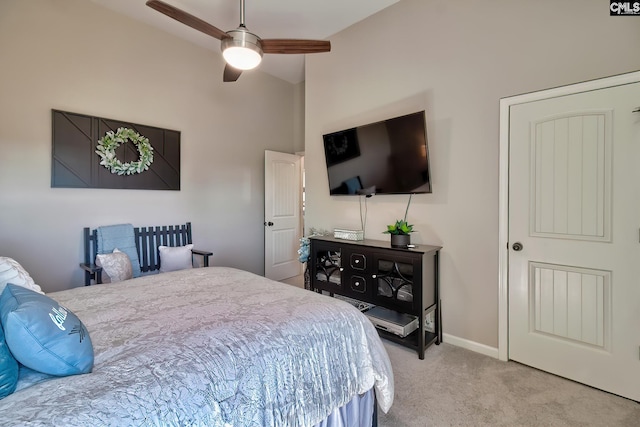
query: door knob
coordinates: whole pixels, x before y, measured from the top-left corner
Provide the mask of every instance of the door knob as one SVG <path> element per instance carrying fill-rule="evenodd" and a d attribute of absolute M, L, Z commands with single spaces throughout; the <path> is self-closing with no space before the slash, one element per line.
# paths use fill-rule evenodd
<path fill-rule="evenodd" d="M 519 242 L 515 242 L 512 246 L 512 249 L 515 251 L 521 251 L 523 249 L 523 245 Z"/>
<path fill-rule="evenodd" d="M 267 226 L 273 226 L 274 224 L 273 222 L 269 221 L 270 222 L 265 222 L 264 225 Z"/>

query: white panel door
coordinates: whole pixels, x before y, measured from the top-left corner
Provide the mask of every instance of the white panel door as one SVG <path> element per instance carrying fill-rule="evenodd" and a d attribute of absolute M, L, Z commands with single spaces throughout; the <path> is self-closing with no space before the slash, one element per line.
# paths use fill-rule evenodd
<path fill-rule="evenodd" d="M 297 155 L 269 151 L 265 151 L 265 276 L 274 280 L 281 280 L 301 274 L 301 265 L 299 261 L 297 252 L 301 235 L 301 194 L 302 190 L 301 181 L 301 158 Z"/>
<path fill-rule="evenodd" d="M 640 400 L 640 112 L 633 112 L 640 106 L 640 82 L 514 105 L 510 109 L 509 164 L 509 358 L 543 370 L 636 400 Z"/>

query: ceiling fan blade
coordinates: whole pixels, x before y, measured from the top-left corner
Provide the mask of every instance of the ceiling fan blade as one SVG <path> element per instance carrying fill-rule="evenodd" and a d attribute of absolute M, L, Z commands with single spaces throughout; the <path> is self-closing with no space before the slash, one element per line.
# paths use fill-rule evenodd
<path fill-rule="evenodd" d="M 284 39 L 261 39 L 262 48 L 264 53 L 274 54 L 303 54 L 329 52 L 331 49 L 330 41 L 318 40 Z"/>
<path fill-rule="evenodd" d="M 213 37 L 221 40 L 228 37 L 227 33 L 208 23 L 192 15 L 162 1 L 158 0 L 147 0 L 146 5 L 161 13 L 182 23 L 188 26 Z"/>
<path fill-rule="evenodd" d="M 226 64 L 224 69 L 223 78 L 223 82 L 235 82 L 239 78 L 242 73 L 242 70 L 233 67 L 228 64 Z"/>

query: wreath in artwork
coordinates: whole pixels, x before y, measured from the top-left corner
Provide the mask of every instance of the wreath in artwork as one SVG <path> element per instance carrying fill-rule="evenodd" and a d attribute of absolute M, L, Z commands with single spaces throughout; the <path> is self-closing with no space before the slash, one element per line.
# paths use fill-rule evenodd
<path fill-rule="evenodd" d="M 147 170 L 153 161 L 153 149 L 148 139 L 132 129 L 121 127 L 116 132 L 112 131 L 108 131 L 102 138 L 98 140 L 96 152 L 101 158 L 100 164 L 107 168 L 111 173 L 119 175 L 129 175 Z M 116 149 L 129 139 L 137 148 L 139 155 L 138 161 L 122 163 L 116 156 Z"/>

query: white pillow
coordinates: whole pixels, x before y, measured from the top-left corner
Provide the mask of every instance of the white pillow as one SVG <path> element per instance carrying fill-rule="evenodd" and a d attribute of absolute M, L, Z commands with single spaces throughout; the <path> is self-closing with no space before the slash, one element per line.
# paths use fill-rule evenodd
<path fill-rule="evenodd" d="M 96 257 L 96 265 L 103 267 L 102 278 L 102 283 L 113 283 L 133 278 L 133 270 L 131 261 L 129 257 L 126 253 L 122 252 L 115 248 L 112 254 L 98 254 Z"/>
<path fill-rule="evenodd" d="M 192 268 L 192 254 L 193 244 L 187 244 L 189 245 L 175 247 L 163 246 L 159 246 L 160 264 L 160 273 L 172 271 Z"/>
<path fill-rule="evenodd" d="M 41 294 L 44 294 L 39 285 L 36 284 L 28 273 L 18 262 L 11 258 L 7 257 L 0 257 L 0 293 L 3 291 L 7 283 L 11 283 L 15 285 L 21 286 Z"/>

